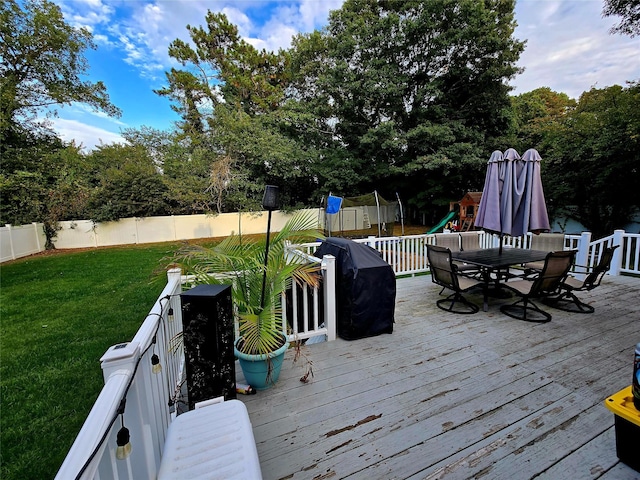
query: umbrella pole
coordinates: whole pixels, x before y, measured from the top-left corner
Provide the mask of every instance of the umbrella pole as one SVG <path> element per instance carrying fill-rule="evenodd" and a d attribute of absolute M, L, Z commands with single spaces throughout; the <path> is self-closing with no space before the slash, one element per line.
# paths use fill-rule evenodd
<path fill-rule="evenodd" d="M 503 250 L 503 235 L 504 234 L 500 233 L 499 240 L 499 255 L 501 255 Z"/>

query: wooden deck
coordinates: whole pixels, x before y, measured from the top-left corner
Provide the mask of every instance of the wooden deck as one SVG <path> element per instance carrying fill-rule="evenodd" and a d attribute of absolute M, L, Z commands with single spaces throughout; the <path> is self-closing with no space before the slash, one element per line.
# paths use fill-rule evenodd
<path fill-rule="evenodd" d="M 640 475 L 616 458 L 614 416 L 603 404 L 605 398 L 631 384 L 633 348 L 640 339 L 640 278 L 607 276 L 601 287 L 580 297 L 593 303 L 597 311 L 590 315 L 566 313 L 544 307 L 554 315 L 548 324 L 533 324 L 512 319 L 499 312 L 500 300 L 492 299 L 488 312 L 466 315 L 450 314 L 435 308 L 440 288 L 432 284 L 429 275 L 397 280 L 396 321 L 393 334 L 347 342 L 342 340 L 305 347 L 312 360 L 315 376 L 310 384 L 301 384 L 302 367 L 286 358 L 278 385 L 253 396 L 239 396 L 249 409 L 264 479 L 465 479 L 470 478 L 499 479 L 639 479 Z M 471 295 L 470 299 L 481 305 L 481 296 Z"/>

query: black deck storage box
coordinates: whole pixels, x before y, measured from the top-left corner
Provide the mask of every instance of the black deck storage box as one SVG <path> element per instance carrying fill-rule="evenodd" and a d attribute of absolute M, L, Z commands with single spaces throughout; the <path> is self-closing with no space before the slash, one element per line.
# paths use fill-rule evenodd
<path fill-rule="evenodd" d="M 315 256 L 333 255 L 336 260 L 337 333 L 342 339 L 351 340 L 378 335 L 384 333 L 392 333 L 393 329 L 396 291 L 396 280 L 392 267 L 382 259 L 379 253 L 367 245 L 341 238 L 332 237 L 325 240 L 315 252 Z"/>

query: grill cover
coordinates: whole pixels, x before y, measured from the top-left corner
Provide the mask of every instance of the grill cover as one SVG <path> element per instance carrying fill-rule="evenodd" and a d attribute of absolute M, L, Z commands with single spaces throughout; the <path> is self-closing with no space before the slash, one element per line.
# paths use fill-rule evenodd
<path fill-rule="evenodd" d="M 337 334 L 343 339 L 351 340 L 378 335 L 384 333 L 392 333 L 393 329 L 396 291 L 396 281 L 394 272 L 390 265 L 382 259 L 379 253 L 371 247 L 344 238 L 332 237 L 325 240 L 315 252 L 315 256 L 320 258 L 328 254 L 336 257 Z"/>

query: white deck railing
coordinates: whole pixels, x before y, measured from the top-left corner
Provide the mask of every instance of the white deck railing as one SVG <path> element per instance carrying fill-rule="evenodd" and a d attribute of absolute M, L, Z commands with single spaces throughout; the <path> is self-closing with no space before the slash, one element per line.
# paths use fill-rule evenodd
<path fill-rule="evenodd" d="M 154 479 L 159 466 L 166 433 L 174 409 L 169 407 L 169 401 L 180 388 L 184 359 L 180 346 L 173 352 L 166 348 L 182 329 L 178 296 L 182 289 L 180 270 L 176 269 L 168 271 L 168 283 L 131 342 L 112 346 L 101 359 L 105 384 L 59 471 L 56 480 L 121 478 L 138 479 Z M 116 460 L 116 437 L 122 423 L 129 430 L 132 442 L 132 455 L 124 460 Z M 159 374 L 152 373 L 152 358 L 154 354 L 158 355 L 162 369 Z"/>
<path fill-rule="evenodd" d="M 576 265 L 592 267 L 599 262 L 604 246 L 621 245 L 614 254 L 609 275 L 618 275 L 622 273 L 633 274 L 640 274 L 640 234 L 633 234 L 627 233 L 622 230 L 616 230 L 612 235 L 595 241 L 591 241 L 591 232 L 584 232 L 579 235 L 565 235 L 564 250 L 576 250 Z M 371 237 L 353 240 L 359 243 L 364 243 L 379 251 L 383 259 L 392 266 L 396 276 L 429 272 L 425 245 L 436 244 L 436 234 L 423 234 L 400 237 Z M 532 233 L 519 237 L 503 236 L 502 241 L 503 246 L 518 248 L 531 248 Z M 480 248 L 494 248 L 500 246 L 500 237 L 478 230 Z M 321 242 L 311 242 L 296 246 L 308 255 L 312 255 L 319 246 Z"/>
<path fill-rule="evenodd" d="M 336 284 L 335 257 L 327 254 L 322 260 L 300 250 L 297 246 L 287 246 L 285 254 L 297 257 L 299 261 L 319 264 L 322 275 L 322 282 L 320 287 L 307 285 L 292 285 L 290 302 L 287 301 L 286 293 L 283 293 L 282 301 L 283 309 L 283 333 L 288 336 L 290 342 L 324 335 L 329 342 L 336 339 L 337 330 L 336 325 L 336 304 L 335 300 Z M 319 292 L 322 287 L 322 296 Z"/>
<path fill-rule="evenodd" d="M 169 402 L 176 402 L 183 378 L 184 358 L 180 342 L 172 342 L 181 331 L 182 322 L 179 296 L 185 279 L 178 270 L 169 270 L 166 286 L 132 341 L 111 347 L 101 359 L 105 385 L 60 469 L 55 479 L 155 479 L 160 462 L 167 428 L 175 414 Z M 292 327 L 288 332 L 290 340 L 309 338 L 318 335 L 326 335 L 329 341 L 336 338 L 336 285 L 335 258 L 327 255 L 321 260 L 312 256 L 320 242 L 291 246 L 288 252 L 310 262 L 321 262 L 323 281 L 321 296 L 318 289 L 307 286 L 292 289 L 289 309 L 283 308 L 287 322 Z M 620 245 L 613 258 L 610 274 L 617 275 L 621 273 L 640 274 L 640 234 L 628 234 L 618 229 L 611 236 L 592 242 L 590 233 L 565 236 L 565 249 L 577 249 L 576 264 L 592 266 L 598 262 L 604 246 Z M 435 236 L 425 234 L 402 237 L 373 238 L 355 240 L 377 249 L 398 275 L 414 274 L 428 271 L 426 256 L 426 245 L 435 243 Z M 129 429 L 133 446 L 131 456 L 124 461 L 116 460 L 116 436 L 121 425 L 120 414 L 122 399 L 126 399 L 122 416 L 125 426 Z M 502 244 L 529 249 L 531 240 L 530 235 L 516 238 L 505 237 Z M 479 232 L 482 248 L 496 247 L 499 243 L 499 237 Z M 158 354 L 162 369 L 161 374 L 152 374 L 151 356 Z"/>
<path fill-rule="evenodd" d="M 175 414 L 178 402 L 182 402 L 181 391 L 184 375 L 184 354 L 179 336 L 182 330 L 182 321 L 179 295 L 188 279 L 180 274 L 180 269 L 169 270 L 167 284 L 132 341 L 110 347 L 101 360 L 105 384 L 56 476 L 56 480 L 85 479 L 155 479 L 161 460 L 167 429 Z M 299 340 L 324 334 L 329 341 L 336 339 L 335 288 L 335 258 L 327 255 L 323 260 L 305 256 L 306 260 L 320 263 L 323 279 L 321 287 L 300 286 L 292 289 L 290 301 L 283 297 L 283 306 L 288 303 L 289 309 L 283 307 L 283 313 L 293 327 L 287 332 L 290 340 Z M 116 438 L 122 424 L 129 430 L 132 447 L 131 455 L 124 460 L 116 460 Z M 155 375 L 152 371 L 152 355 L 158 355 L 162 370 Z"/>

